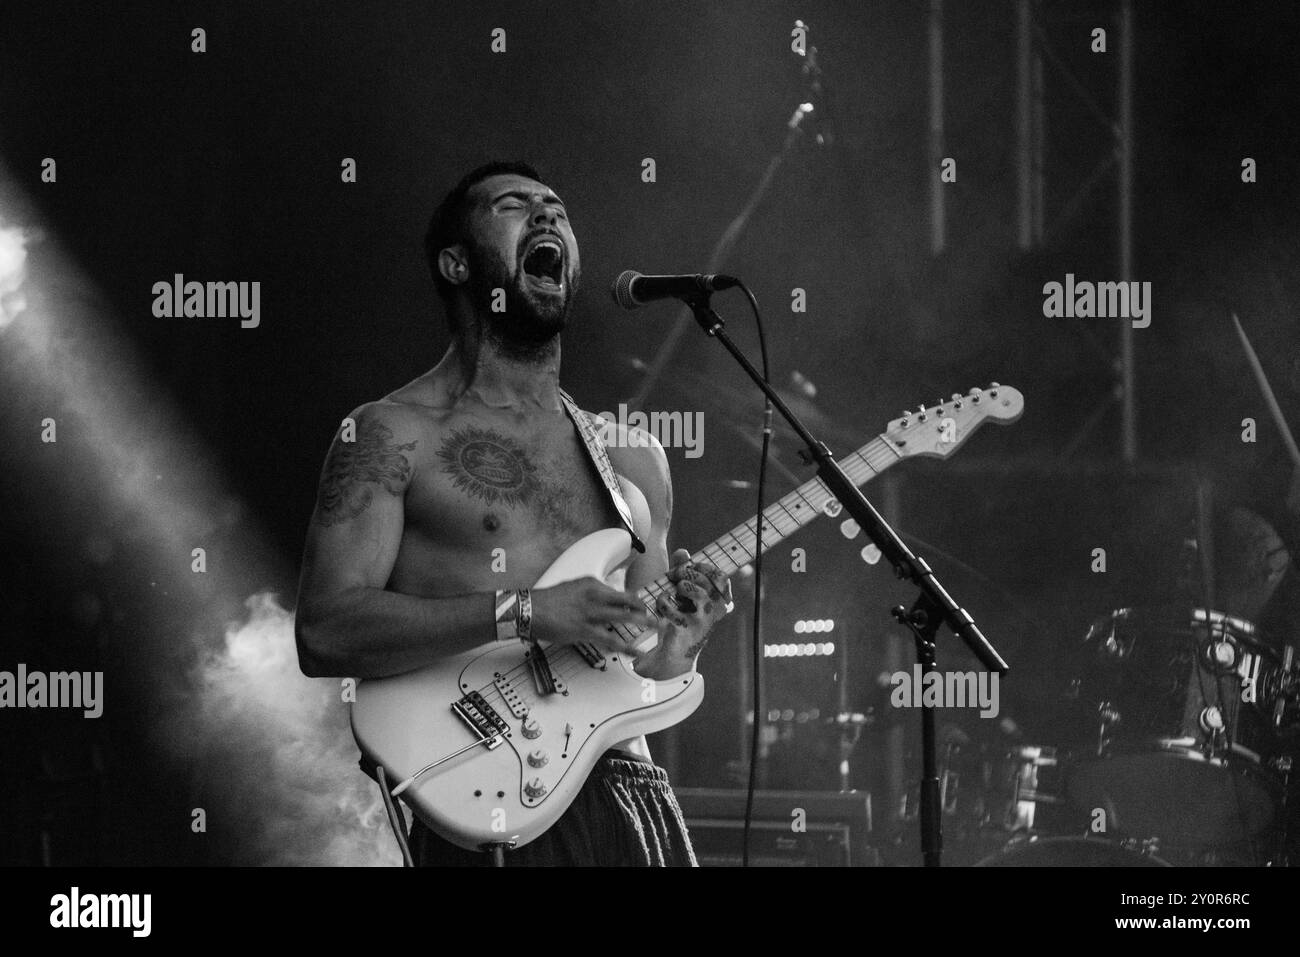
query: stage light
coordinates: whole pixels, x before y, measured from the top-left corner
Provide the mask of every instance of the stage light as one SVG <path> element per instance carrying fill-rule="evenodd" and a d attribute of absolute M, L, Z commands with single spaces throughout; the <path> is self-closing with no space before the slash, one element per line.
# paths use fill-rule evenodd
<path fill-rule="evenodd" d="M 4 328 L 26 309 L 26 296 L 22 287 L 26 278 L 27 236 L 21 228 L 9 225 L 0 216 L 0 328 Z"/>

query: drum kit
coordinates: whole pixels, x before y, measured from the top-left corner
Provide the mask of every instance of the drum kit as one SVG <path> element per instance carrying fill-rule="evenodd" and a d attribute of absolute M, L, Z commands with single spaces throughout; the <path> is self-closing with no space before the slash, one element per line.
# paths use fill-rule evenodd
<path fill-rule="evenodd" d="M 1288 795 L 1295 744 L 1300 732 L 1300 680 L 1292 647 L 1275 642 L 1249 621 L 1207 609 L 1123 608 L 1098 618 L 1086 632 L 1077 672 L 1063 695 L 1074 714 L 1062 741 L 1052 746 L 983 742 L 950 727 L 939 752 L 946 864 L 986 866 L 1277 866 L 1286 864 Z"/>

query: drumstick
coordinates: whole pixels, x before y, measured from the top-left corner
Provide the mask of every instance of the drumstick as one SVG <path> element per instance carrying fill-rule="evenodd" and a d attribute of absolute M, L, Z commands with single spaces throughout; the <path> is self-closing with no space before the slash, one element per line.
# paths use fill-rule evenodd
<path fill-rule="evenodd" d="M 1294 464 L 1300 469 L 1300 451 L 1282 410 L 1277 401 L 1258 358 L 1235 312 L 1232 317 L 1255 376 Z"/>

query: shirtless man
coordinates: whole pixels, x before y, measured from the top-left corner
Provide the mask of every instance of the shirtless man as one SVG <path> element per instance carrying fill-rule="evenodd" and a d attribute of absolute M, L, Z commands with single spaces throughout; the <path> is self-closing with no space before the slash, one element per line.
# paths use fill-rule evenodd
<path fill-rule="evenodd" d="M 494 592 L 531 586 L 563 550 L 586 533 L 621 524 L 619 515 L 559 397 L 560 338 L 580 279 L 579 250 L 563 204 L 530 167 L 495 162 L 468 174 L 435 211 L 424 246 L 451 325 L 452 344 L 437 366 L 384 398 L 354 410 L 355 440 L 336 439 L 327 456 L 304 554 L 296 627 L 300 667 L 308 676 L 375 678 L 396 675 L 495 639 Z M 635 665 L 642 676 L 664 680 L 691 670 L 708 634 L 730 601 L 730 582 L 716 568 L 676 550 L 670 569 L 667 542 L 672 504 L 670 475 L 663 447 L 646 433 L 612 444 L 607 451 L 645 552 L 636 554 L 627 569 L 625 593 L 590 578 L 532 592 L 532 637 L 559 644 L 588 642 L 626 654 L 628 647 L 609 625 L 658 626 L 661 641 Z M 571 809 L 543 837 L 506 856 L 510 864 L 694 864 L 693 852 L 664 771 L 652 765 L 644 737 L 624 742 L 600 760 Z M 417 821 L 410 840 L 418 864 L 480 863 L 481 857 L 442 840 Z M 635 597 L 637 589 L 667 571 L 676 585 L 676 596 L 664 595 L 652 616 Z M 493 571 L 494 549 L 505 549 L 506 573 Z"/>

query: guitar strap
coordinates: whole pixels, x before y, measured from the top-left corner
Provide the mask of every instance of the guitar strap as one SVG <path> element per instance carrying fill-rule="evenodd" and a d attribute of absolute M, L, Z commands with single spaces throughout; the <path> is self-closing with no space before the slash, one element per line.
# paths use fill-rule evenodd
<path fill-rule="evenodd" d="M 582 412 L 571 397 L 561 388 L 559 394 L 566 411 L 581 437 L 589 457 L 605 486 L 625 528 L 631 536 L 633 547 L 639 552 L 645 552 L 645 547 L 635 532 L 630 508 L 625 499 L 599 433 L 587 415 Z"/>

